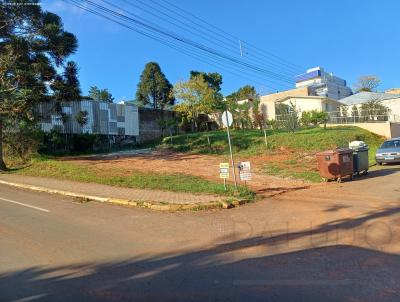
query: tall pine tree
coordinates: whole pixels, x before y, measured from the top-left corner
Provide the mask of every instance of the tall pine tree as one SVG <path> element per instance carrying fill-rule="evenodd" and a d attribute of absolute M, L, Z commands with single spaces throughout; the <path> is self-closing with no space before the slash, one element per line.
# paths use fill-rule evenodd
<path fill-rule="evenodd" d="M 167 107 L 174 105 L 175 100 L 173 94 L 173 87 L 167 79 L 157 62 L 150 62 L 146 64 L 144 69 L 140 77 L 140 82 L 138 83 L 136 95 L 136 101 L 140 104 L 144 106 L 150 106 L 154 109 L 164 109 Z"/>
<path fill-rule="evenodd" d="M 37 103 L 53 99 L 57 101 L 64 101 L 75 100 L 80 97 L 79 83 L 77 77 L 77 68 L 74 62 L 65 63 L 66 58 L 77 50 L 77 40 L 74 35 L 64 30 L 61 18 L 55 14 L 42 10 L 37 0 L 12 0 L 0 3 L 0 170 L 5 170 L 6 168 L 3 158 L 3 144 L 2 135 L 3 126 L 10 120 L 17 121 L 34 120 L 34 108 Z M 64 74 L 58 75 L 56 68 L 64 67 Z"/>

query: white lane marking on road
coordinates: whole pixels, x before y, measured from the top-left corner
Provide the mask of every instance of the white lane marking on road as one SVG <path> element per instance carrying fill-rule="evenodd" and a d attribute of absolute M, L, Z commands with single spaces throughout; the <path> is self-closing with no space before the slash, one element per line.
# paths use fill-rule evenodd
<path fill-rule="evenodd" d="M 34 209 L 40 211 L 48 213 L 50 212 L 49 210 L 42 208 L 27 204 L 12 200 L 4 198 L 1 198 L 0 196 L 0 200 L 15 204 L 23 206 Z"/>
<path fill-rule="evenodd" d="M 39 299 L 44 297 L 48 295 L 46 294 L 40 294 L 38 295 L 30 296 L 28 297 L 16 300 L 13 300 L 13 302 L 27 302 Z"/>
<path fill-rule="evenodd" d="M 40 294 L 31 296 L 24 298 L 16 300 L 13 300 L 13 302 L 27 302 L 39 299 L 39 298 L 43 298 L 43 297 L 47 296 L 47 293 L 43 293 L 45 294 Z"/>

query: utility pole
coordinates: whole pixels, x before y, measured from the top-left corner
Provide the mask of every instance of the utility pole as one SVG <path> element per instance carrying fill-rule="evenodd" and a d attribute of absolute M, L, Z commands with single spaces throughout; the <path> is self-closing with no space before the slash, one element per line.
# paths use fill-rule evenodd
<path fill-rule="evenodd" d="M 239 44 L 240 56 L 243 57 L 243 49 L 242 42 L 243 41 L 239 40 Z"/>
<path fill-rule="evenodd" d="M 235 189 L 237 189 L 237 181 L 235 168 L 235 164 L 234 162 L 232 149 L 230 133 L 229 128 L 228 111 L 224 111 L 226 112 L 225 116 L 226 120 L 226 124 L 228 140 L 230 155 L 231 163 L 233 171 L 234 181 L 235 185 Z"/>

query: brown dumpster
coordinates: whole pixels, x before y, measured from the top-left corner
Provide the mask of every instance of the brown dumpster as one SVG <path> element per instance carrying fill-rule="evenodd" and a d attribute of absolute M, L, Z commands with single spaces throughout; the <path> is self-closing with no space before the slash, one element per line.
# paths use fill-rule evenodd
<path fill-rule="evenodd" d="M 338 180 L 336 181 L 341 182 L 343 177 L 349 176 L 351 180 L 353 177 L 353 150 L 348 148 L 329 150 L 322 152 L 316 154 L 317 160 L 317 166 L 319 170 L 321 176 L 324 180 L 333 179 Z"/>

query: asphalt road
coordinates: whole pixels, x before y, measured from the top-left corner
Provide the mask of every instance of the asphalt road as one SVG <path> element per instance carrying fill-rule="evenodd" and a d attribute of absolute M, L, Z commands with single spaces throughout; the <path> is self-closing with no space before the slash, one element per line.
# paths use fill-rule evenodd
<path fill-rule="evenodd" d="M 91 202 L 83 203 L 59 196 L 31 192 L 0 186 L 0 301 L 397 301 L 400 294 L 400 248 L 399 244 L 400 208 L 398 204 L 399 173 L 395 172 L 382 175 L 386 179 L 372 177 L 362 185 L 361 180 L 351 185 L 332 185 L 332 193 L 325 190 L 292 192 L 237 209 L 221 211 L 167 213 L 135 208 L 127 208 Z M 370 200 L 356 197 L 362 192 L 351 192 L 351 186 L 360 190 L 366 187 L 372 190 Z M 378 194 L 379 188 L 372 189 L 373 185 L 382 183 L 389 192 L 387 200 Z M 335 190 L 346 193 L 338 197 Z"/>

